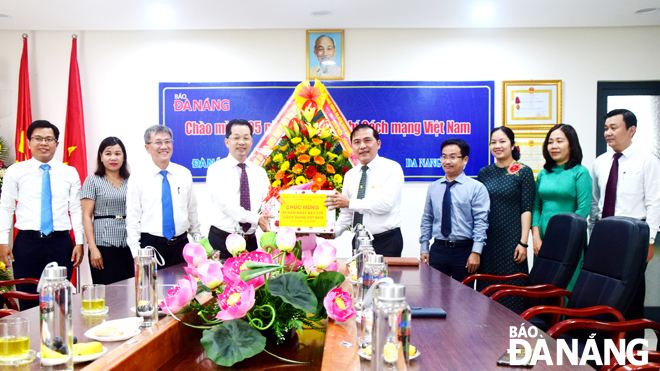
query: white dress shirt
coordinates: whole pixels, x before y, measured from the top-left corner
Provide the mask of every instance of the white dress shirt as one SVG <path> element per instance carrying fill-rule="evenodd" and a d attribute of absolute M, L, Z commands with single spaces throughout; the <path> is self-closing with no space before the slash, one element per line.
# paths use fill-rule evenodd
<path fill-rule="evenodd" d="M 640 219 L 646 219 L 650 229 L 650 237 L 654 238 L 660 226 L 660 160 L 650 153 L 633 144 L 622 152 L 622 156 L 618 160 L 619 165 L 615 209 L 615 216 L 625 216 Z M 591 230 L 597 221 L 601 219 L 605 195 L 605 191 L 613 161 L 614 151 L 608 151 L 597 158 L 592 166 L 593 191 L 589 224 Z"/>
<path fill-rule="evenodd" d="M 207 184 L 210 191 L 214 211 L 210 224 L 228 233 L 234 233 L 236 228 L 240 228 L 239 223 L 250 223 L 251 227 L 246 234 L 253 234 L 258 226 L 259 215 L 257 212 L 268 193 L 270 183 L 266 171 L 262 168 L 249 161 L 245 161 L 250 193 L 250 211 L 240 206 L 240 180 L 242 169 L 238 166 L 239 162 L 230 154 L 225 158 L 212 164 L 207 171 Z"/>
<path fill-rule="evenodd" d="M 0 244 L 8 244 L 14 213 L 16 213 L 16 220 L 15 227 L 20 230 L 30 230 L 39 231 L 41 227 L 41 209 L 42 179 L 43 169 L 39 168 L 43 164 L 32 157 L 32 159 L 14 164 L 7 169 L 3 180 L 2 193 L 0 201 Z M 81 186 L 79 176 L 75 168 L 52 159 L 48 164 L 51 184 L 53 223 L 54 231 L 70 231 L 73 227 L 76 244 L 83 244 L 83 233 L 81 199 Z"/>
<path fill-rule="evenodd" d="M 342 193 L 350 198 L 349 207 L 341 209 L 336 225 L 336 237 L 340 236 L 353 223 L 354 211 L 363 214 L 363 224 L 373 234 L 379 234 L 400 227 L 402 223 L 401 203 L 402 199 L 402 190 L 404 182 L 404 176 L 401 166 L 396 162 L 377 155 L 368 165 L 366 191 L 363 199 L 357 199 L 360 181 L 362 174 L 362 165 L 357 165 L 346 173 L 344 179 Z"/>
<path fill-rule="evenodd" d="M 128 183 L 126 224 L 127 232 L 127 242 L 134 257 L 137 256 L 137 250 L 141 247 L 140 243 L 141 233 L 146 233 L 163 238 L 162 225 L 162 201 L 161 203 L 163 177 L 160 173 L 161 169 L 151 162 L 145 171 L 132 174 Z M 200 236 L 200 224 L 198 220 L 197 202 L 193 187 L 192 175 L 189 170 L 177 164 L 170 162 L 166 170 L 172 196 L 172 202 L 175 226 L 175 237 L 188 232 L 195 238 Z"/>

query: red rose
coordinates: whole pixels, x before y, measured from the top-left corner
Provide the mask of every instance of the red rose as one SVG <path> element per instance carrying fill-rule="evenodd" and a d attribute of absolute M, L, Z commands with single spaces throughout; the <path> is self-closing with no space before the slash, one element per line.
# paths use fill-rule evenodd
<path fill-rule="evenodd" d="M 344 175 L 350 170 L 345 166 L 343 166 L 342 169 L 342 174 Z"/>
<path fill-rule="evenodd" d="M 307 127 L 305 125 L 301 125 L 301 129 L 300 131 L 303 136 L 308 137 L 309 137 L 309 133 Z"/>
<path fill-rule="evenodd" d="M 272 171 L 276 171 L 277 169 L 277 165 L 274 164 L 271 168 L 270 170 Z"/>
<path fill-rule="evenodd" d="M 326 181 L 321 187 L 322 190 L 332 190 L 333 188 L 333 187 L 330 182 Z"/>
<path fill-rule="evenodd" d="M 523 166 L 519 163 L 514 162 L 507 170 L 509 174 L 516 174 L 522 167 Z"/>
<path fill-rule="evenodd" d="M 296 156 L 296 152 L 294 151 L 290 152 L 286 157 L 286 159 L 291 160 L 295 158 Z"/>
<path fill-rule="evenodd" d="M 332 143 L 328 142 L 326 142 L 325 145 L 326 149 L 330 149 L 332 147 Z"/>
<path fill-rule="evenodd" d="M 308 179 L 311 178 L 312 178 L 316 175 L 317 171 L 316 167 L 312 166 L 308 166 L 305 170 L 305 174 Z"/>

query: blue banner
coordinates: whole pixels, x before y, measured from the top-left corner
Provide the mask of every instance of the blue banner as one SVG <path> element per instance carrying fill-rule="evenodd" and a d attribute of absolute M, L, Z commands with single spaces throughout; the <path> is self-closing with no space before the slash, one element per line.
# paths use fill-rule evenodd
<path fill-rule="evenodd" d="M 465 171 L 468 176 L 476 176 L 480 168 L 489 165 L 488 136 L 494 120 L 494 81 L 462 82 L 342 82 L 323 82 L 351 128 L 361 123 L 369 123 L 379 131 L 381 143 L 380 155 L 398 162 L 402 167 L 407 181 L 433 181 L 444 175 L 440 161 L 442 140 L 460 137 L 470 144 L 471 151 Z M 253 123 L 255 147 L 276 116 L 292 96 L 297 82 L 235 82 L 231 83 L 160 83 L 160 122 L 173 130 L 175 143 L 172 161 L 190 169 L 196 181 L 205 181 L 207 168 L 214 162 L 229 155 L 224 143 L 226 123 L 235 118 L 243 118 Z"/>

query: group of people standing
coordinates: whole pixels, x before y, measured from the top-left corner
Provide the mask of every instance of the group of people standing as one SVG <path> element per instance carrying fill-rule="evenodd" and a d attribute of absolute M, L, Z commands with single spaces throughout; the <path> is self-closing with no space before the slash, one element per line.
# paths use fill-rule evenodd
<path fill-rule="evenodd" d="M 600 219 L 612 216 L 625 216 L 647 221 L 650 231 L 650 237 L 647 262 L 653 257 L 655 236 L 660 226 L 660 160 L 645 149 L 631 143 L 637 128 L 636 116 L 628 110 L 618 108 L 605 115 L 605 138 L 610 149 L 596 159 L 591 172 L 581 164 L 583 156 L 577 133 L 571 125 L 559 124 L 551 128 L 546 136 L 543 148 L 545 163 L 535 182 L 533 171 L 527 166 L 519 162 L 520 153 L 516 146 L 514 134 L 508 127 L 496 127 L 490 134 L 490 150 L 496 162 L 481 169 L 476 180 L 467 177 L 463 171 L 469 156 L 469 145 L 460 139 L 449 139 L 442 143 L 442 164 L 446 176 L 430 185 L 421 225 L 420 250 L 421 260 L 460 281 L 472 273 L 504 275 L 528 272 L 527 245 L 530 229 L 533 237 L 533 251 L 536 256 L 542 248 L 546 229 L 551 218 L 559 213 L 574 213 L 589 219 L 590 229 Z M 630 319 L 643 318 L 645 284 L 643 278 L 625 318 Z M 522 300 L 511 296 L 501 302 L 514 311 L 522 312 Z M 480 290 L 495 282 L 481 279 L 476 286 Z M 567 289 L 572 290 L 580 270 L 579 265 Z M 435 240 L 429 251 L 429 241 L 432 236 Z M 510 283 L 522 285 L 522 280 Z"/>

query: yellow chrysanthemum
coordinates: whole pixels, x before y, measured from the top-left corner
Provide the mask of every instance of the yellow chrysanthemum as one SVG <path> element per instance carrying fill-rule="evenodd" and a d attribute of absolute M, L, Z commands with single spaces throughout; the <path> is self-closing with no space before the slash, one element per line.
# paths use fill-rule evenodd
<path fill-rule="evenodd" d="M 343 150 L 342 153 L 345 158 L 349 158 L 350 156 L 350 154 L 345 150 Z"/>
<path fill-rule="evenodd" d="M 289 148 L 289 145 L 287 144 L 285 145 L 280 147 L 280 149 L 283 153 L 284 152 Z"/>
<path fill-rule="evenodd" d="M 280 170 L 284 171 L 289 169 L 290 165 L 291 164 L 287 161 L 285 161 L 285 163 L 284 161 L 280 167 Z"/>
<path fill-rule="evenodd" d="M 334 176 L 334 180 L 339 184 L 341 184 L 343 182 L 343 178 L 342 175 L 338 174 L 335 174 Z"/>
<path fill-rule="evenodd" d="M 272 185 L 273 187 L 277 187 L 281 185 L 281 180 L 277 180 L 273 182 Z"/>
<path fill-rule="evenodd" d="M 281 153 L 276 154 L 273 158 L 273 162 L 274 161 L 279 163 L 283 161 L 283 157 Z"/>
<path fill-rule="evenodd" d="M 303 176 L 298 176 L 295 181 L 297 185 L 307 184 L 306 183 L 308 182 L 306 178 Z"/>
<path fill-rule="evenodd" d="M 328 152 L 327 155 L 330 159 L 335 159 L 333 158 L 339 157 L 337 155 L 331 152 Z"/>
<path fill-rule="evenodd" d="M 321 151 L 317 148 L 313 148 L 309 151 L 309 155 L 314 157 L 320 155 Z"/>
<path fill-rule="evenodd" d="M 299 137 L 295 137 L 291 139 L 291 141 L 293 144 L 297 144 L 301 142 L 302 139 Z"/>
<path fill-rule="evenodd" d="M 270 148 L 274 151 L 279 149 L 279 147 L 280 146 L 276 145 Z"/>

